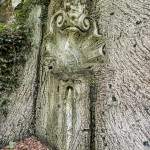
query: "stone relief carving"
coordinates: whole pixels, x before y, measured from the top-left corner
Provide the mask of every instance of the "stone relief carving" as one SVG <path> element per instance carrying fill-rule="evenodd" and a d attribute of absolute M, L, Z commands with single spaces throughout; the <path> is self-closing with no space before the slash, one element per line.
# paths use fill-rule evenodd
<path fill-rule="evenodd" d="M 88 15 L 86 0 L 85 0 L 81 2 L 80 0 L 72 1 L 72 2 L 67 0 L 65 1 L 64 2 L 64 9 L 63 9 L 59 11 L 54 14 L 51 20 L 50 28 L 50 32 L 54 33 L 54 25 L 55 25 L 62 30 L 75 30 L 73 31 L 79 30 L 81 32 L 87 32 L 91 29 L 90 28 L 93 30 L 93 34 L 98 37 L 101 36 L 98 33 L 95 20 L 94 20 L 90 17 Z"/>
<path fill-rule="evenodd" d="M 46 49 L 45 54 L 45 64 L 51 68 L 54 73 L 68 74 L 69 73 L 80 73 L 85 71 L 83 70 L 87 70 L 95 64 L 100 62 L 102 59 L 103 55 L 102 48 L 104 44 L 102 37 L 98 32 L 98 28 L 97 27 L 96 22 L 93 18 L 89 16 L 87 7 L 87 0 L 78 0 L 74 1 L 70 0 L 65 0 L 63 6 L 60 10 L 53 14 L 50 21 L 49 32 L 45 37 L 46 41 L 45 48 Z"/>
<path fill-rule="evenodd" d="M 44 38 L 43 49 L 42 53 L 41 78 L 40 85 L 41 83 L 41 92 L 38 99 L 39 101 L 38 107 L 37 116 L 41 116 L 37 120 L 37 132 L 47 137 L 49 141 L 59 149 L 64 150 L 68 150 L 72 149 L 81 150 L 89 149 L 90 145 L 91 131 L 91 111 L 90 109 L 91 99 L 89 95 L 91 87 L 90 84 L 95 80 L 93 71 L 94 66 L 98 64 L 103 61 L 104 55 L 102 51 L 104 44 L 104 40 L 98 31 L 98 27 L 96 21 L 90 15 L 89 10 L 91 6 L 89 5 L 88 0 L 51 0 L 50 8 L 49 13 L 49 18 L 47 28 L 47 33 Z"/>

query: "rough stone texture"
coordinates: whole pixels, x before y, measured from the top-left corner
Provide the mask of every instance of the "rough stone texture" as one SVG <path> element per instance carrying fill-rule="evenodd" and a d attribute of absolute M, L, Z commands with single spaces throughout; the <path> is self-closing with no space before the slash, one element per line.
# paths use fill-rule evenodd
<path fill-rule="evenodd" d="M 86 82 L 84 83 L 81 79 L 77 81 L 71 81 L 65 82 L 56 78 L 55 79 L 52 75 L 48 74 L 49 76 L 47 81 L 44 85 L 41 91 L 41 95 L 40 95 L 37 108 L 38 112 L 37 121 L 37 134 L 41 137 L 47 139 L 51 146 L 56 147 L 59 149 L 64 150 L 68 149 L 72 149 L 76 148 L 72 146 L 77 146 L 75 147 L 82 150 L 86 149 L 86 147 L 89 147 L 89 137 L 90 139 L 89 130 L 89 123 L 90 125 L 89 118 L 90 117 L 89 110 L 89 101 L 87 93 L 88 89 Z"/>
<path fill-rule="evenodd" d="M 33 106 L 34 100 L 35 84 L 37 73 L 37 64 L 39 51 L 41 39 L 41 23 L 39 18 L 41 14 L 41 7 L 39 6 L 35 6 L 31 13 L 30 13 L 28 21 L 29 25 L 32 25 L 33 32 L 32 41 L 32 48 L 30 54 L 30 56 L 27 61 L 23 72 L 22 73 L 22 83 L 20 87 L 9 97 L 11 102 L 11 103 L 7 118 L 3 121 L 1 122 L 0 120 L 0 145 L 7 142 L 11 140 L 14 140 L 22 137 L 28 135 L 31 124 L 33 117 Z"/>
<path fill-rule="evenodd" d="M 74 67 L 71 67 L 69 63 L 73 59 L 73 65 L 75 65 L 75 58 L 70 55 L 60 48 L 61 43 L 63 48 L 67 41 L 68 35 L 65 34 L 67 38 L 62 42 L 63 35 L 62 28 L 64 24 L 63 19 L 58 12 L 63 6 L 63 1 L 57 0 L 50 0 L 46 34 L 44 35 L 40 66 L 40 84 L 37 102 L 36 123 L 36 134 L 43 139 L 46 139 L 53 147 L 53 149 L 70 150 L 142 150 L 150 148 L 150 70 L 149 68 L 150 62 L 150 0 L 103 0 L 87 1 L 88 7 L 87 11 L 90 16 L 98 22 L 98 30 L 102 35 L 106 41 L 101 50 L 102 57 L 105 61 L 95 61 L 94 65 L 90 66 L 82 61 L 78 64 L 75 72 L 69 72 L 68 67 L 72 71 Z M 31 123 L 32 117 L 34 82 L 36 77 L 37 59 L 40 41 L 40 22 L 39 18 L 41 9 L 39 7 L 35 7 L 32 12 L 30 25 L 35 21 L 33 25 L 35 32 L 34 36 L 35 42 L 33 45 L 33 53 L 25 69 L 25 71 L 23 83 L 17 93 L 12 95 L 12 99 L 16 99 L 19 103 L 13 106 L 7 119 L 0 127 L 0 138 L 7 141 L 23 135 L 27 130 Z M 76 49 L 79 42 L 82 36 L 79 31 L 76 41 L 74 38 L 68 42 L 73 50 L 73 55 L 77 56 L 80 48 Z M 67 10 L 71 11 L 71 15 L 68 17 L 62 15 L 69 24 L 73 25 L 77 25 L 72 16 L 72 5 L 67 5 Z M 52 60 L 47 58 L 47 51 L 49 56 L 58 52 L 62 59 L 58 58 L 55 71 L 55 65 L 51 65 Z M 53 15 L 54 23 L 52 28 L 51 20 Z M 64 69 L 66 59 L 67 69 Z M 58 30 L 50 31 L 53 27 Z M 16 116 L 16 119 L 12 120 L 12 116 Z M 78 43 L 70 45 L 73 41 Z M 67 47 L 69 52 L 72 50 Z M 83 61 L 83 57 L 79 57 Z M 95 44 L 95 41 L 90 42 Z M 71 17 L 73 20 L 69 21 Z M 79 67 L 83 65 L 82 69 Z M 58 46 L 61 51 L 59 51 Z M 83 37 L 87 38 L 88 36 Z"/>
<path fill-rule="evenodd" d="M 149 33 L 150 25 L 150 0 L 125 0 L 112 0 L 108 1 L 104 0 L 98 0 L 96 11 L 100 13 L 96 14 L 99 15 L 99 23 L 101 32 L 107 36 L 106 49 L 108 57 L 108 63 L 105 65 L 99 68 L 98 75 L 98 81 L 99 85 L 98 90 L 96 106 L 96 150 L 105 150 L 109 149 L 114 150 L 143 150 L 149 147 L 150 133 L 150 74 L 150 31 Z"/>
<path fill-rule="evenodd" d="M 23 32 L 19 33 L 13 32 L 10 33 L 10 30 L 5 29 L 3 32 L 1 30 L 0 39 L 0 122 L 1 122 L 5 121 L 2 119 L 6 119 L 8 111 L 8 104 L 10 103 L 9 96 L 9 95 L 15 91 L 16 91 L 17 87 L 21 84 L 22 80 L 22 72 L 24 68 L 26 62 L 28 58 L 27 56 L 30 52 L 30 43 L 27 38 L 27 37 Z"/>
<path fill-rule="evenodd" d="M 93 106 L 87 111 L 90 111 L 90 124 L 96 124 L 91 126 L 90 131 L 92 131 L 91 137 L 88 149 L 105 150 L 109 149 L 114 150 L 142 150 L 149 147 L 150 131 L 149 99 L 150 97 L 149 75 L 150 71 L 149 67 L 150 61 L 150 35 L 149 31 L 150 27 L 150 9 L 149 11 L 150 4 L 149 0 L 140 1 L 132 0 L 123 1 L 125 0 L 116 0 L 97 0 L 92 2 L 93 5 L 90 5 L 90 13 L 99 23 L 99 30 L 106 39 L 106 44 L 103 48 L 103 53 L 107 61 L 94 67 L 95 84 L 95 88 L 91 98 L 93 101 L 89 103 L 86 99 L 81 98 L 85 103 Z M 42 89 L 40 92 L 42 93 L 38 101 L 43 100 L 39 104 L 38 112 L 39 116 L 43 116 L 38 121 L 38 129 L 45 138 L 50 135 L 49 141 L 60 149 L 66 149 L 67 141 L 60 140 L 61 138 L 65 140 L 68 133 L 65 127 L 68 122 L 64 119 L 68 116 L 63 116 L 63 105 L 64 101 L 63 97 L 66 85 L 60 84 L 65 82 L 61 81 L 59 77 L 43 70 L 41 70 L 42 74 L 41 85 Z M 59 10 L 61 4 L 63 8 L 63 2 L 51 1 L 49 13 L 53 14 Z M 89 94 L 89 91 L 92 91 L 89 82 L 85 81 L 88 90 L 85 95 Z M 81 138 L 77 138 L 82 144 L 80 145 L 86 145 Z M 84 110 L 86 108 L 81 105 L 78 109 Z M 81 149 L 72 144 L 73 149 Z M 74 80 L 79 78 L 74 76 Z M 50 14 L 48 18 L 52 18 Z M 68 110 L 68 114 L 72 113 Z M 82 121 L 81 117 L 78 121 Z M 40 126 L 41 122 L 44 124 Z M 84 87 L 81 91 L 85 90 Z M 48 25 L 50 28 L 50 23 Z M 83 78 L 81 83 L 83 83 Z M 48 96 L 48 91 L 50 92 Z"/>

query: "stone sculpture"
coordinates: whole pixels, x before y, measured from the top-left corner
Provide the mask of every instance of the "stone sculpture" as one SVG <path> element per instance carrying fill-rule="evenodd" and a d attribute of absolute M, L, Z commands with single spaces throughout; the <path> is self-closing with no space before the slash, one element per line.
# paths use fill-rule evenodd
<path fill-rule="evenodd" d="M 79 0 L 75 1 L 71 1 L 65 0 L 64 2 L 64 6 L 51 17 L 49 33 L 45 36 L 47 42 L 46 43 L 46 48 L 45 55 L 47 55 L 45 58 L 46 64 L 50 63 L 49 64 L 49 68 L 53 68 L 53 72 L 58 73 L 66 74 L 76 72 L 85 72 L 82 70 L 86 70 L 92 67 L 93 65 L 102 60 L 103 53 L 102 50 L 103 45 L 104 47 L 102 36 L 98 33 L 98 29 L 96 23 L 96 21 L 88 15 L 87 4 L 86 0 L 83 1 Z"/>
<path fill-rule="evenodd" d="M 38 100 L 39 102 L 37 106 L 37 132 L 40 136 L 42 135 L 53 145 L 59 149 L 64 150 L 84 150 L 90 148 L 91 128 L 91 118 L 90 105 L 91 101 L 89 97 L 90 91 L 90 85 L 89 81 L 93 78 L 93 67 L 103 61 L 103 55 L 102 49 L 104 45 L 104 41 L 99 33 L 96 21 L 89 15 L 88 8 L 88 4 L 87 0 L 65 0 L 61 6 L 50 14 L 49 15 L 49 22 L 47 26 L 47 33 L 44 37 L 42 56 L 41 83 L 40 91 Z M 50 5 L 57 3 L 56 1 L 52 1 Z"/>

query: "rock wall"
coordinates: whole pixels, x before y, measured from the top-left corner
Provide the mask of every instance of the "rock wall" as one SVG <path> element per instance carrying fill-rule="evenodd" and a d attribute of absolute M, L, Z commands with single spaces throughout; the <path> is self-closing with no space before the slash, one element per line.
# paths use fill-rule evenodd
<path fill-rule="evenodd" d="M 35 134 L 43 140 L 46 140 L 54 149 L 67 150 L 105 150 L 109 149 L 114 150 L 142 150 L 150 147 L 149 132 L 149 121 L 150 117 L 149 112 L 149 99 L 150 95 L 149 76 L 149 60 L 150 38 L 149 27 L 150 13 L 149 8 L 150 4 L 149 0 L 140 1 L 132 0 L 108 0 L 97 0 L 93 1 L 89 0 L 51 0 L 50 5 L 48 1 L 38 1 L 39 5 L 32 0 L 32 10 L 30 13 L 27 11 L 31 1 L 24 1 L 23 4 L 14 4 L 16 11 L 17 19 L 24 27 L 24 23 L 31 26 L 32 34 L 31 52 L 23 69 L 22 76 L 22 83 L 9 97 L 13 104 L 10 105 L 8 114 L 0 120 L 0 144 L 13 140 L 21 138 L 30 134 Z M 0 9 L 0 23 L 7 23 L 12 14 L 4 15 Z M 0 7 L 5 9 L 3 1 L 1 1 Z M 0 31 L 6 27 L 0 25 Z M 24 17 L 28 19 L 24 22 Z M 34 127 L 36 127 L 36 131 L 34 133 Z M 44 7 L 40 6 L 45 3 Z"/>
<path fill-rule="evenodd" d="M 6 28 L 7 32 L 2 31 L 1 36 L 4 35 L 7 37 L 2 41 L 6 43 L 0 43 L 0 47 L 1 47 L 0 51 L 2 55 L 1 56 L 1 76 L 0 85 L 5 81 L 1 80 L 7 78 L 5 84 L 8 87 L 2 86 L 5 88 L 12 89 L 11 83 L 19 81 L 19 85 L 14 87 L 12 91 L 6 96 L 8 90 L 5 90 L 0 96 L 1 100 L 5 96 L 9 100 L 6 104 L 7 112 L 6 116 L 0 114 L 2 119 L 0 121 L 0 148 L 4 144 L 9 143 L 7 142 L 20 139 L 33 133 L 33 126 L 32 124 L 34 116 L 34 100 L 36 83 L 37 73 L 37 68 L 39 52 L 41 40 L 41 22 L 39 17 L 41 16 L 41 6 L 35 5 L 31 12 L 26 12 L 26 16 L 28 13 L 28 18 L 24 18 L 24 24 L 19 24 L 16 20 L 14 26 L 8 25 L 6 26 L 11 28 Z M 20 39 L 22 32 L 26 32 L 28 39 L 30 39 L 30 42 L 26 41 L 26 43 L 22 43 L 22 40 Z M 25 27 L 25 24 L 32 29 L 29 34 L 28 30 L 24 31 Z M 25 59 L 24 65 L 21 65 L 21 61 Z M 18 72 L 20 73 L 15 73 L 15 68 Z M 21 34 L 20 36 L 16 33 L 18 32 Z M 21 17 L 22 14 L 17 14 Z M 25 47 L 30 43 L 29 46 Z M 4 73 L 5 69 L 7 72 Z M 3 69 L 2 67 L 7 67 Z M 21 13 L 21 9 L 19 12 Z M 10 81 L 10 83 L 7 82 Z M 18 31 L 13 31 L 16 30 Z M 20 40 L 20 44 L 19 41 Z"/>

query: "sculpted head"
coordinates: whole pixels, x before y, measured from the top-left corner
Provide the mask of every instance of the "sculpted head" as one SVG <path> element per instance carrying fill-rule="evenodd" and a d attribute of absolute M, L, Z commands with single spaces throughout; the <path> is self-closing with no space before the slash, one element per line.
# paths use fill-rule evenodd
<path fill-rule="evenodd" d="M 94 18 L 90 17 L 89 9 L 88 0 L 64 0 L 62 6 L 58 8 L 56 13 L 52 14 L 52 16 L 50 20 L 50 32 L 44 37 L 50 37 L 48 38 L 47 39 L 47 43 L 46 50 L 47 50 L 49 54 L 48 59 L 52 58 L 50 62 L 54 62 L 53 61 L 52 59 L 55 58 L 53 70 L 53 74 L 55 72 L 60 74 L 64 73 L 66 74 L 72 72 L 78 72 L 79 70 L 80 74 L 84 69 L 94 65 L 100 60 L 101 60 L 102 52 L 102 39 L 100 34 L 99 34 L 96 22 Z"/>

